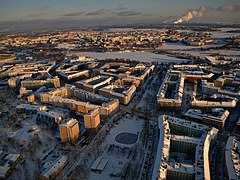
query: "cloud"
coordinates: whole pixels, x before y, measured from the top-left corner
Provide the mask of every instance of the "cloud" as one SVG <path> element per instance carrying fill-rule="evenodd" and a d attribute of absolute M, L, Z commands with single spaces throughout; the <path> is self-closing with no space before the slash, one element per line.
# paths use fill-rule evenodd
<path fill-rule="evenodd" d="M 113 12 L 113 14 L 115 14 L 117 16 L 125 16 L 123 17 L 130 16 L 138 16 L 143 14 L 140 12 L 127 10 L 127 11 Z"/>
<path fill-rule="evenodd" d="M 95 16 L 102 15 L 106 14 L 109 10 L 103 9 L 98 9 L 98 10 L 91 12 L 90 12 L 85 15 L 90 16 Z"/>
<path fill-rule="evenodd" d="M 39 8 L 39 10 L 43 10 L 50 9 L 52 7 L 48 6 L 43 6 Z"/>
<path fill-rule="evenodd" d="M 63 14 L 63 16 L 72 17 L 78 16 L 82 15 L 86 13 L 86 11 L 82 11 L 84 12 L 75 12 Z"/>
<path fill-rule="evenodd" d="M 119 6 L 114 9 L 117 10 L 127 10 L 129 8 L 121 4 Z"/>
<path fill-rule="evenodd" d="M 153 14 L 149 13 L 146 13 L 142 14 L 142 16 L 155 16 Z"/>
<path fill-rule="evenodd" d="M 240 5 L 232 3 L 229 3 L 222 6 L 219 6 L 219 7 L 215 9 L 222 12 L 235 12 L 233 13 L 238 12 L 240 12 Z"/>
<path fill-rule="evenodd" d="M 25 17 L 29 18 L 33 18 L 45 15 L 48 13 L 33 13 L 25 16 Z"/>
<path fill-rule="evenodd" d="M 111 20 L 117 21 L 121 21 L 125 19 L 121 17 L 112 16 L 108 18 Z"/>

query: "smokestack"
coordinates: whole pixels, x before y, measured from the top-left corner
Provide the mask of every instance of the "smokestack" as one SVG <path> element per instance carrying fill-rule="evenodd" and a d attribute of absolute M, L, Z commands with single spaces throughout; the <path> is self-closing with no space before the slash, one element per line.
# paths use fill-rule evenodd
<path fill-rule="evenodd" d="M 185 15 L 184 15 L 176 21 L 173 23 L 176 24 L 184 22 L 187 22 L 191 20 L 192 18 L 197 17 L 202 17 L 207 10 L 207 7 L 203 6 L 199 7 L 198 9 L 194 10 L 188 10 Z"/>

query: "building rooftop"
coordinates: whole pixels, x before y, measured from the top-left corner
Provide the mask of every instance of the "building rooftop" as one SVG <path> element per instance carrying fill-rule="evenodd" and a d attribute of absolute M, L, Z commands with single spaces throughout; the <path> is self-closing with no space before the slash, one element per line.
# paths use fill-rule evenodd
<path fill-rule="evenodd" d="M 33 110 L 39 111 L 40 110 L 45 110 L 48 108 L 45 106 L 40 106 L 28 104 L 21 104 L 17 106 L 16 105 L 16 109 L 20 109 Z"/>
<path fill-rule="evenodd" d="M 228 118 L 229 114 L 229 111 L 225 109 L 221 108 L 213 108 L 211 109 L 206 111 L 206 110 L 204 111 L 200 109 L 189 109 L 185 114 L 185 116 L 193 118 L 201 121 L 206 120 L 217 122 L 224 123 L 224 121 Z"/>
<path fill-rule="evenodd" d="M 167 179 L 167 171 L 173 169 L 171 170 L 177 171 L 186 172 L 195 174 L 195 179 L 210 179 L 210 171 L 208 158 L 209 154 L 209 148 L 211 140 L 217 135 L 218 131 L 216 128 L 212 128 L 208 126 L 185 120 L 165 115 L 159 117 L 159 130 L 160 132 L 158 149 L 156 158 L 152 178 L 153 180 L 158 178 L 163 179 Z M 185 143 L 195 144 L 195 164 L 191 165 L 180 163 L 169 162 L 170 155 L 171 151 L 171 141 L 181 141 Z"/>
<path fill-rule="evenodd" d="M 229 179 L 238 179 L 240 176 L 240 151 L 239 153 L 240 147 L 240 142 L 236 137 L 232 136 L 230 136 L 227 141 L 226 145 L 225 154 L 225 161 L 227 169 Z"/>
<path fill-rule="evenodd" d="M 39 111 L 38 113 L 45 115 L 50 116 L 54 118 L 56 118 L 63 117 L 63 113 L 57 111 L 53 111 L 47 110 L 49 111 Z"/>
<path fill-rule="evenodd" d="M 79 122 L 75 119 L 73 118 L 69 118 L 67 119 L 60 124 L 62 126 L 67 126 L 72 127 L 77 123 Z"/>
<path fill-rule="evenodd" d="M 6 154 L 1 151 L 0 152 L 0 177 L 1 179 L 5 179 L 7 176 L 9 172 L 14 166 L 16 164 L 20 157 L 20 154 Z"/>
<path fill-rule="evenodd" d="M 165 100 L 169 99 L 170 101 L 172 100 L 176 100 L 180 101 L 182 100 L 183 92 L 184 80 L 179 73 L 167 73 L 158 92 L 157 95 L 157 99 L 158 101 L 162 100 L 166 101 Z"/>
<path fill-rule="evenodd" d="M 55 174 L 61 170 L 66 164 L 67 162 L 67 158 L 68 160 L 67 156 L 63 155 L 60 156 L 54 160 L 53 161 L 49 161 L 45 162 L 43 170 L 41 174 L 42 176 L 43 177 L 47 179 L 52 179 L 54 175 Z"/>

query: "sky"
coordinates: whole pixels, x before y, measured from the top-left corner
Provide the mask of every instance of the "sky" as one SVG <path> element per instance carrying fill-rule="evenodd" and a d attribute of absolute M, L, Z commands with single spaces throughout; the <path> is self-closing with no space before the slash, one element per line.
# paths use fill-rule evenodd
<path fill-rule="evenodd" d="M 214 22 L 221 23 L 240 23 L 240 0 L 162 0 L 87 0 L 0 0 L 0 30 L 4 28 L 9 28 L 9 26 L 22 28 L 59 26 L 60 27 L 77 26 L 114 25 L 145 23 L 161 23 L 167 19 L 177 19 L 184 15 L 189 10 L 197 9 L 201 6 L 207 6 L 207 10 L 202 17 L 194 17 L 188 22 L 199 22 L 210 23 Z"/>

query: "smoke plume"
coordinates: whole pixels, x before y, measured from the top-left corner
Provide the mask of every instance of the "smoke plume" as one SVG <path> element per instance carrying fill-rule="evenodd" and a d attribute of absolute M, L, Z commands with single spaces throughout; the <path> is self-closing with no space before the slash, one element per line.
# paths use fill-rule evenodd
<path fill-rule="evenodd" d="M 184 15 L 176 21 L 173 23 L 176 24 L 184 22 L 187 22 L 193 18 L 196 17 L 202 17 L 208 9 L 206 6 L 202 6 L 197 9 L 195 10 L 188 10 L 185 15 Z"/>

